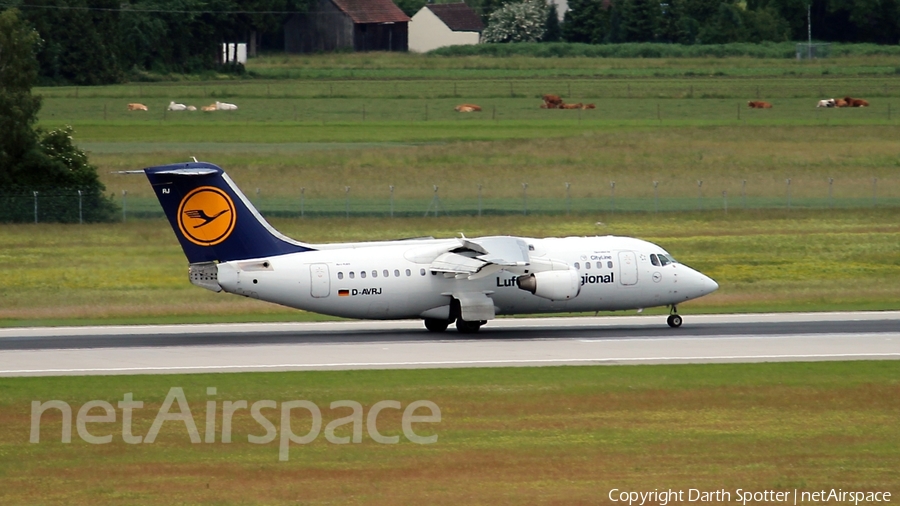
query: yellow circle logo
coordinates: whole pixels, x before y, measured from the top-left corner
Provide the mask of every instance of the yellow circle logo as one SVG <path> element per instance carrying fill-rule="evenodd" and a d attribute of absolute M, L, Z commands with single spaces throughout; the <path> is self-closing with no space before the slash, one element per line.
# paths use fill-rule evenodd
<path fill-rule="evenodd" d="M 233 231 L 236 219 L 233 201 L 222 189 L 206 186 L 194 189 L 181 201 L 178 213 L 179 228 L 184 237 L 193 243 L 202 246 L 212 246 L 220 243 L 227 239 Z"/>

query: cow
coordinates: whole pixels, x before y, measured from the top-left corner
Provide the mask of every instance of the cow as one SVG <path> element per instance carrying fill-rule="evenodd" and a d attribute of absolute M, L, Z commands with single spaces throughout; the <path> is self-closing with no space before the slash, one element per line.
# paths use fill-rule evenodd
<path fill-rule="evenodd" d="M 835 99 L 835 104 L 834 106 L 839 108 L 848 107 L 849 105 L 845 99 L 837 98 L 839 99 Z"/>
<path fill-rule="evenodd" d="M 197 109 L 197 107 L 192 105 L 188 105 L 186 109 L 186 110 L 191 111 L 196 111 Z"/>
<path fill-rule="evenodd" d="M 217 110 L 236 110 L 239 108 L 234 104 L 226 103 L 217 101 L 216 100 L 215 105 Z"/>
<path fill-rule="evenodd" d="M 583 105 L 582 103 L 579 103 L 575 104 L 560 104 L 559 108 L 561 109 L 565 109 L 569 110 L 574 109 L 581 109 Z"/>
<path fill-rule="evenodd" d="M 835 99 L 831 98 L 833 99 L 824 99 L 819 101 L 816 107 L 819 108 L 831 108 L 835 107 Z"/>
<path fill-rule="evenodd" d="M 582 109 L 595 109 L 595 104 L 591 103 L 587 103 L 589 104 L 584 104 L 582 107 Z"/>
<path fill-rule="evenodd" d="M 483 110 L 480 106 L 473 104 L 461 104 L 453 108 L 459 112 L 479 112 Z"/>
<path fill-rule="evenodd" d="M 168 107 L 168 110 L 173 111 L 183 111 L 187 109 L 186 105 L 177 103 L 173 102 L 175 101 L 170 101 L 170 103 Z"/>
<path fill-rule="evenodd" d="M 754 108 L 767 109 L 772 108 L 772 104 L 767 102 L 761 101 L 750 101 L 749 100 L 748 105 L 750 108 Z"/>
<path fill-rule="evenodd" d="M 129 111 L 148 111 L 148 109 L 146 105 L 138 103 L 128 103 L 127 107 Z"/>
<path fill-rule="evenodd" d="M 205 112 L 209 112 L 216 111 L 217 109 L 216 104 L 210 104 L 212 105 L 204 106 L 200 109 Z"/>
<path fill-rule="evenodd" d="M 868 101 L 861 99 L 855 99 L 848 96 L 843 99 L 847 102 L 849 107 L 868 107 L 869 105 Z"/>
<path fill-rule="evenodd" d="M 562 104 L 563 102 L 560 96 L 551 94 L 547 94 L 542 97 L 544 102 L 548 105 L 553 105 L 558 106 Z M 551 107 L 554 108 L 556 107 Z"/>

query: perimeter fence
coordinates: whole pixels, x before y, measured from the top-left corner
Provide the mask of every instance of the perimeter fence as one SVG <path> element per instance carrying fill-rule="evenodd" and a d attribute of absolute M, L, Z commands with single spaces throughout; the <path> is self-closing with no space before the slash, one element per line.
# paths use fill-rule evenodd
<path fill-rule="evenodd" d="M 847 179 L 786 179 L 774 185 L 771 181 L 764 184 L 750 180 L 708 181 L 697 180 L 678 184 L 649 181 L 644 184 L 607 182 L 593 185 L 578 185 L 561 181 L 556 185 L 517 183 L 501 188 L 473 184 L 469 186 L 452 186 L 449 191 L 437 186 L 406 188 L 395 185 L 361 187 L 341 186 L 330 191 L 309 189 L 259 188 L 247 192 L 247 197 L 263 216 L 305 218 L 330 217 L 388 217 L 467 216 L 529 214 L 541 215 L 707 211 L 724 212 L 753 209 L 814 210 L 868 208 L 900 208 L 900 177 Z M 111 196 L 119 210 L 110 210 L 107 200 L 86 199 L 76 189 L 43 189 L 39 191 L 0 194 L 0 222 L 69 222 L 97 221 L 98 216 L 124 221 L 131 219 L 159 218 L 165 215 L 151 191 L 130 193 L 124 190 Z"/>

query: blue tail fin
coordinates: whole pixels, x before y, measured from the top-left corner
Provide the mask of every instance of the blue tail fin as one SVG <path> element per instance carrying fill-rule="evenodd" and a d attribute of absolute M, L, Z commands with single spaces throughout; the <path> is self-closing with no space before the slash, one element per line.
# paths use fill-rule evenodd
<path fill-rule="evenodd" d="M 212 164 L 201 162 L 191 162 L 143 169 L 190 263 L 237 260 L 272 256 L 311 250 L 308 246 L 288 238 L 275 230 L 258 212 L 222 169 Z"/>

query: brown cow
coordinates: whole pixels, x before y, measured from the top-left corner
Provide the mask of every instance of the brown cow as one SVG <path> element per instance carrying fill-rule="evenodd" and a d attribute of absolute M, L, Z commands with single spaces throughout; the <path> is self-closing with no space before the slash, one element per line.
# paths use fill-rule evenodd
<path fill-rule="evenodd" d="M 561 104 L 559 108 L 562 109 L 569 109 L 567 110 L 576 109 L 581 109 L 583 105 L 582 103 L 579 103 L 575 104 Z"/>
<path fill-rule="evenodd" d="M 850 106 L 849 105 L 845 99 L 843 99 L 837 98 L 839 99 L 834 99 L 834 107 L 841 108 L 846 107 Z"/>
<path fill-rule="evenodd" d="M 595 109 L 595 104 L 591 103 L 589 103 L 582 106 L 582 109 Z"/>
<path fill-rule="evenodd" d="M 560 96 L 551 94 L 547 94 L 542 97 L 544 102 L 549 105 L 561 105 L 563 102 Z"/>
<path fill-rule="evenodd" d="M 146 105 L 138 103 L 128 103 L 127 107 L 129 111 L 148 111 L 148 109 Z"/>
<path fill-rule="evenodd" d="M 749 100 L 748 105 L 750 108 L 754 108 L 767 109 L 772 108 L 772 104 L 767 102 L 761 101 L 750 101 Z"/>
<path fill-rule="evenodd" d="M 210 104 L 212 105 L 204 106 L 200 109 L 205 112 L 210 112 L 218 110 L 215 104 Z"/>
<path fill-rule="evenodd" d="M 855 99 L 848 96 L 843 99 L 847 102 L 849 107 L 868 107 L 869 105 L 868 101 L 861 99 Z"/>
<path fill-rule="evenodd" d="M 480 106 L 473 104 L 461 104 L 453 108 L 459 112 L 475 112 L 482 111 L 482 108 Z"/>

